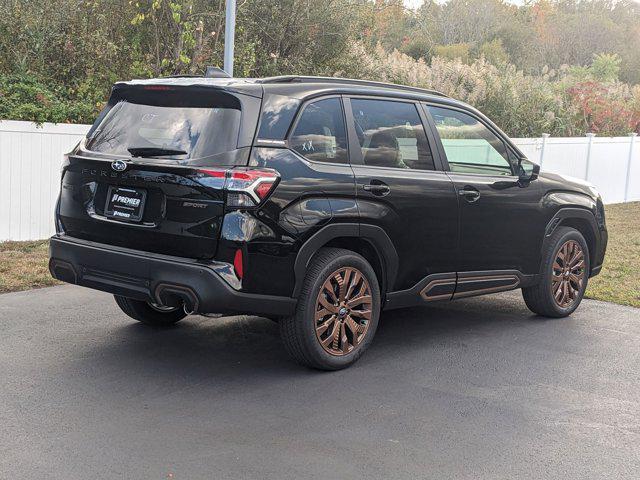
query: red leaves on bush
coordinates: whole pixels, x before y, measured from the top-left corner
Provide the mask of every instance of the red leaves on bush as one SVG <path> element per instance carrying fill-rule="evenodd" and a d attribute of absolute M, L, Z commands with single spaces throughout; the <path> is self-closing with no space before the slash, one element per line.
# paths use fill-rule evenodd
<path fill-rule="evenodd" d="M 607 135 L 614 135 L 622 131 L 640 133 L 640 103 L 626 88 L 621 88 L 619 84 L 607 84 L 595 81 L 584 81 L 576 84 L 568 89 L 572 102 L 577 108 L 587 131 Z"/>

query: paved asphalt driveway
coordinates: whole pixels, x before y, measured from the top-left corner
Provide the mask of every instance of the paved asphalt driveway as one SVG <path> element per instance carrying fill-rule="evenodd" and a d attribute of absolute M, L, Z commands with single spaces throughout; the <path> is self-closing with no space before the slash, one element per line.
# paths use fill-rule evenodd
<path fill-rule="evenodd" d="M 280 346 L 276 324 L 258 317 L 190 318 L 170 330 L 152 330 L 122 315 L 110 296 L 77 287 L 65 286 L 0 296 L 0 479 L 9 479 L 303 479 L 366 479 L 629 478 L 640 478 L 640 310 L 587 300 L 572 318 L 551 321 L 528 313 L 518 292 L 387 313 L 369 352 L 351 369 L 334 373 L 313 372 L 290 363 Z"/>

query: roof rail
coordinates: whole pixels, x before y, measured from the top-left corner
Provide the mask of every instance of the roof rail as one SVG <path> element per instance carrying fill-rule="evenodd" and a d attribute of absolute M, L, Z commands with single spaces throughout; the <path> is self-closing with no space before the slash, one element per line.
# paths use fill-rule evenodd
<path fill-rule="evenodd" d="M 424 93 L 449 98 L 446 94 L 433 90 L 410 86 L 396 84 L 392 83 L 366 80 L 341 78 L 337 77 L 305 76 L 295 75 L 286 75 L 280 76 L 268 77 L 256 80 L 256 83 L 268 84 L 279 83 L 327 83 L 344 84 L 359 85 L 385 88 L 389 88 L 420 93 Z"/>

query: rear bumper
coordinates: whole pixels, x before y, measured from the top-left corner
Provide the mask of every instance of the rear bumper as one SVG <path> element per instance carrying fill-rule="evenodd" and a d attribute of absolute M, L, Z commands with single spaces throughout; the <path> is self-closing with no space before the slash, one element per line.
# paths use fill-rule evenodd
<path fill-rule="evenodd" d="M 79 285 L 131 298 L 165 304 L 183 301 L 189 309 L 198 313 L 236 313 L 266 315 L 288 315 L 294 313 L 296 302 L 294 298 L 245 293 L 235 290 L 217 273 L 210 266 L 187 259 L 138 251 L 57 235 L 50 239 L 50 252 L 49 269 L 53 277 L 65 282 Z"/>

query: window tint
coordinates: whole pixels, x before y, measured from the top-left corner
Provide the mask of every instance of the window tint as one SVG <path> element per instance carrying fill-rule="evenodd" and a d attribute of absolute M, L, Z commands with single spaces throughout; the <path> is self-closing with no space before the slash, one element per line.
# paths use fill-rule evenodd
<path fill-rule="evenodd" d="M 351 103 L 356 131 L 362 151 L 363 160 L 365 165 L 424 170 L 434 170 L 434 164 L 432 154 L 416 106 L 411 103 L 389 101 L 385 100 L 351 99 Z"/>
<path fill-rule="evenodd" d="M 433 118 L 444 148 L 451 172 L 472 173 L 498 175 L 512 175 L 512 170 L 507 149 L 503 141 L 493 133 L 477 119 L 465 113 L 440 107 L 427 106 Z"/>
<path fill-rule="evenodd" d="M 199 95 L 188 95 L 182 91 L 173 89 L 161 90 L 130 89 L 120 93 L 109 110 L 103 114 L 91 131 L 87 145 L 89 150 L 117 155 L 131 156 L 129 149 L 173 150 L 181 153 L 173 155 L 160 155 L 158 160 L 172 163 L 206 158 L 211 163 L 223 162 L 227 157 L 219 155 L 236 150 L 241 116 L 240 103 L 235 97 L 225 94 L 211 94 L 204 98 Z"/>
<path fill-rule="evenodd" d="M 258 136 L 259 139 L 274 139 L 279 140 L 284 139 L 294 117 L 300 105 L 300 101 L 289 97 L 277 95 L 269 95 L 265 96 Z"/>
<path fill-rule="evenodd" d="M 290 147 L 304 157 L 312 161 L 339 163 L 347 163 L 347 147 L 346 132 L 340 98 L 331 98 L 311 103 L 305 107 L 290 139 Z"/>

